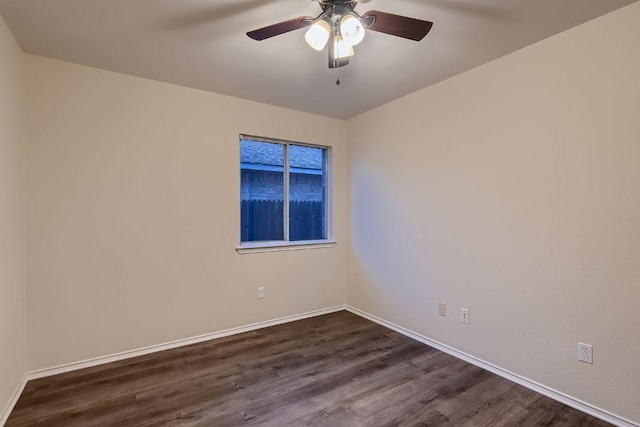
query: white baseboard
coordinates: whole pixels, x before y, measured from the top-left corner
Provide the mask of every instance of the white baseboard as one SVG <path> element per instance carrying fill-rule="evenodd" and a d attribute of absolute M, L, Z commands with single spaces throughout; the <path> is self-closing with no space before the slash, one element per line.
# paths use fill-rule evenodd
<path fill-rule="evenodd" d="M 114 354 L 71 363 L 26 373 L 15 391 L 4 412 L 0 417 L 0 426 L 4 426 L 28 381 L 99 365 L 193 344 L 290 322 L 340 311 L 345 310 L 379 324 L 418 341 L 479 367 L 581 411 L 620 427 L 640 427 L 638 424 L 526 378 L 427 337 L 348 305 L 341 305 L 332 307 L 284 317 L 193 337 L 178 340 Z"/>
<path fill-rule="evenodd" d="M 224 337 L 286 323 L 331 313 L 344 310 L 345 305 L 340 305 L 332 307 L 279 318 L 224 330 L 188 338 L 181 339 L 169 342 L 94 358 L 30 372 L 26 374 L 27 381 L 100 365 L 180 347 Z"/>
<path fill-rule="evenodd" d="M 372 321 L 441 351 L 491 372 L 564 404 L 617 426 L 622 427 L 640 427 L 637 423 L 616 415 L 558 391 L 509 371 L 452 347 L 375 316 L 347 304 L 345 307 L 347 311 Z"/>
<path fill-rule="evenodd" d="M 0 415 L 0 426 L 4 426 L 17 402 L 19 398 L 22 393 L 27 382 L 26 375 L 23 376 L 19 384 L 18 384 L 5 409 Z"/>
<path fill-rule="evenodd" d="M 24 389 L 28 381 L 109 363 L 166 350 L 198 343 L 228 336 L 304 319 L 345 310 L 344 304 L 336 306 L 288 316 L 229 329 L 155 345 L 94 358 L 29 372 L 25 374 L 4 411 L 0 416 L 0 427 L 4 426 Z"/>

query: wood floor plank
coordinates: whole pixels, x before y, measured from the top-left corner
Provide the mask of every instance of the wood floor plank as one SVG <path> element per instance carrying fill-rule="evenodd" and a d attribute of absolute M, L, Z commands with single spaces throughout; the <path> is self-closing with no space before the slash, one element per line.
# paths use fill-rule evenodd
<path fill-rule="evenodd" d="M 608 424 L 495 375 L 350 313 L 344 311 L 330 314 L 63 374 L 29 382 L 7 422 L 6 427 L 39 426 L 83 427 L 88 426 L 196 427 L 215 426 L 477 426 L 604 426 Z"/>

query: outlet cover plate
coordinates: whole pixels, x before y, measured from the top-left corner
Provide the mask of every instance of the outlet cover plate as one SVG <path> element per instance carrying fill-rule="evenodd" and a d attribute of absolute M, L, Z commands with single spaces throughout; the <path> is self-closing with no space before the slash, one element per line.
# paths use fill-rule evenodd
<path fill-rule="evenodd" d="M 446 303 L 442 302 L 438 302 L 438 314 L 441 316 L 446 316 Z"/>
<path fill-rule="evenodd" d="M 592 364 L 593 362 L 593 346 L 585 343 L 579 342 L 578 345 L 578 360 L 585 363 Z"/>
<path fill-rule="evenodd" d="M 469 314 L 468 309 L 464 308 L 461 308 L 461 322 L 467 324 L 469 324 Z"/>

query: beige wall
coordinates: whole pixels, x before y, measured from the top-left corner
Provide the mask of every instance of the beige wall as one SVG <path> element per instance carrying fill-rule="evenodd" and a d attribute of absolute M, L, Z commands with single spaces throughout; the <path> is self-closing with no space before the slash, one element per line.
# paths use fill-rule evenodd
<path fill-rule="evenodd" d="M 29 129 L 27 155 L 29 288 L 29 370 L 43 368 L 342 304 L 345 298 L 347 218 L 346 187 L 346 124 L 341 121 L 34 56 L 26 56 Z M 239 255 L 235 249 L 239 241 L 239 137 L 243 133 L 333 146 L 335 235 L 339 244 L 333 248 Z M 257 300 L 257 286 L 266 287 L 266 299 Z"/>
<path fill-rule="evenodd" d="M 346 300 L 350 304 L 589 403 L 640 423 L 640 372 L 637 368 L 640 279 L 640 54 L 637 48 L 639 3 L 345 122 L 25 54 L 27 90 L 27 257 L 29 261 L 28 306 L 28 370 L 34 370 L 340 304 Z M 235 252 L 239 227 L 239 132 L 334 146 L 336 248 L 240 255 Z M 0 22 L 0 331 L 0 406 L 7 402 L 25 368 L 24 260 L 22 250 L 20 133 L 21 127 L 21 54 L 6 27 Z M 594 344 L 594 365 L 575 361 L 577 340 Z M 459 307 L 470 308 L 471 325 L 459 323 Z M 436 316 L 436 301 L 448 302 L 448 317 Z M 265 285 L 268 298 L 256 300 L 256 287 Z"/>
<path fill-rule="evenodd" d="M 640 422 L 640 333 L 640 171 L 640 2 L 466 73 L 361 115 L 350 122 L 349 157 L 352 232 L 347 303 L 621 416 Z M 578 340 L 594 345 L 594 365 L 576 361 Z M 459 319 L 460 307 L 469 308 L 471 324 L 463 325 Z M 437 301 L 448 302 L 448 317 L 437 316 Z"/>
<path fill-rule="evenodd" d="M 0 419 L 25 370 L 26 332 L 26 286 L 25 271 L 23 173 L 21 149 L 24 111 L 23 103 L 22 53 L 4 21 L 0 16 Z"/>

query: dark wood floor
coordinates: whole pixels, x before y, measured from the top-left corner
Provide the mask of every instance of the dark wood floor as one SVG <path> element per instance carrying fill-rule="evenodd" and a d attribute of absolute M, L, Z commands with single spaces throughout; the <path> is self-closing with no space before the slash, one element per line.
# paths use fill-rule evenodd
<path fill-rule="evenodd" d="M 607 424 L 474 366 L 347 312 L 340 312 L 198 344 L 29 382 L 5 426 L 225 426 L 248 425 L 273 426 L 430 426 L 453 425 L 476 426 L 603 426 Z"/>

